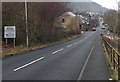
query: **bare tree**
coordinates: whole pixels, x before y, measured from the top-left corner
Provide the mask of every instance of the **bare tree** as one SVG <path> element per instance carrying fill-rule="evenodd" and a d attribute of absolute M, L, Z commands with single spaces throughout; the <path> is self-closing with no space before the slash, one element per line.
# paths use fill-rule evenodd
<path fill-rule="evenodd" d="M 20 2 L 19 3 L 17 2 L 3 2 L 2 5 L 2 22 L 3 28 L 5 26 L 9 26 L 13 25 L 17 27 L 16 28 L 17 32 L 16 31 L 17 35 L 17 39 L 15 40 L 17 40 L 17 44 L 20 43 L 24 43 L 25 41 L 25 20 L 24 7 L 24 3 Z M 11 42 L 13 40 L 10 39 L 7 41 Z M 4 42 L 4 37 L 3 40 Z M 2 33 L 4 33 L 3 31 Z"/>
<path fill-rule="evenodd" d="M 57 31 L 58 29 L 58 27 L 55 26 L 56 22 L 57 21 L 58 21 L 59 16 L 60 16 L 64 13 L 70 9 L 68 8 L 67 7 L 68 3 L 66 2 L 36 2 L 38 3 L 34 2 L 28 2 L 27 5 L 28 9 L 27 13 L 28 11 L 28 29 L 29 33 L 28 31 L 30 45 L 34 44 L 35 42 L 36 44 L 38 43 L 52 41 L 54 41 L 58 35 L 59 33 L 59 36 L 61 31 Z M 23 3 L 21 2 L 13 2 L 9 3 L 11 2 L 5 3 L 7 2 L 3 3 L 2 9 L 3 11 L 2 10 L 3 17 L 2 15 L 3 26 L 10 25 L 15 25 L 17 29 L 17 44 L 25 44 L 26 33 L 25 24 L 25 8 L 24 10 L 25 6 L 23 1 Z M 63 29 L 61 28 L 59 26 L 59 29 Z M 62 36 L 62 33 L 61 34 Z"/>
<path fill-rule="evenodd" d="M 104 15 L 104 19 L 106 24 L 107 23 L 112 33 L 113 31 L 115 33 L 117 30 L 118 20 L 117 22 L 118 16 L 118 12 L 115 10 L 111 10 L 107 11 Z"/>
<path fill-rule="evenodd" d="M 42 39 L 40 40 L 50 41 L 48 40 L 53 40 L 56 35 L 55 36 L 56 32 L 55 34 L 56 30 L 55 24 L 56 18 L 57 18 L 67 11 L 68 11 L 67 4 L 69 3 L 57 2 L 45 2 L 41 3 L 31 3 L 32 8 L 33 6 L 33 11 L 31 12 L 35 12 L 35 13 L 38 17 L 37 18 L 39 21 L 40 27 L 42 31 L 40 31 L 41 33 L 41 37 Z"/>

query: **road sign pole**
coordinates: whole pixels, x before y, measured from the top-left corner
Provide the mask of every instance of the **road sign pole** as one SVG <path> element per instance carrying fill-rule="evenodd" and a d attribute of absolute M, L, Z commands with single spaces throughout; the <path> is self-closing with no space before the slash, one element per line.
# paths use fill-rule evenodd
<path fill-rule="evenodd" d="M 6 47 L 7 45 L 7 37 L 6 39 Z"/>
<path fill-rule="evenodd" d="M 16 42 L 15 38 L 13 39 L 14 41 L 14 47 L 15 49 Z"/>

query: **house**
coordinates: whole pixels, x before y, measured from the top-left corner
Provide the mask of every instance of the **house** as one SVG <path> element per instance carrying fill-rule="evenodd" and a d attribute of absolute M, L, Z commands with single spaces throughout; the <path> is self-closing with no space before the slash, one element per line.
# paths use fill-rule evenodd
<path fill-rule="evenodd" d="M 79 26 L 81 23 L 82 18 L 81 18 L 77 16 L 71 12 L 67 12 L 65 13 L 61 16 L 60 17 L 62 27 L 65 29 L 65 32 L 74 31 L 79 31 L 80 33 L 80 27 Z"/>

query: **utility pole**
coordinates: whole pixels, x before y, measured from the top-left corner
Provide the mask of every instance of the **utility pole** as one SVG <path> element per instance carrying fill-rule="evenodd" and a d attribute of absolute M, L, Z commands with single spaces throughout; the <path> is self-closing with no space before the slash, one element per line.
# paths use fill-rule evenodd
<path fill-rule="evenodd" d="M 29 47 L 29 43 L 28 36 L 28 17 L 27 19 L 28 15 L 27 6 L 27 1 L 25 0 L 25 11 L 26 23 L 26 43 L 27 47 Z"/>

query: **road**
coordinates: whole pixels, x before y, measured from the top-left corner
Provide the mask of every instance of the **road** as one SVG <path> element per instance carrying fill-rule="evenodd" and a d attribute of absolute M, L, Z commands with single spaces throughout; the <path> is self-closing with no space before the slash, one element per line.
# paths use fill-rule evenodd
<path fill-rule="evenodd" d="M 105 61 L 104 54 L 102 46 L 102 42 L 100 34 L 100 29 L 96 30 L 98 31 L 94 31 L 86 32 L 80 37 L 70 41 L 59 44 L 44 48 L 35 50 L 33 51 L 23 53 L 10 57 L 3 59 L 2 64 L 3 62 L 3 80 L 107 80 L 109 79 L 108 68 Z"/>

